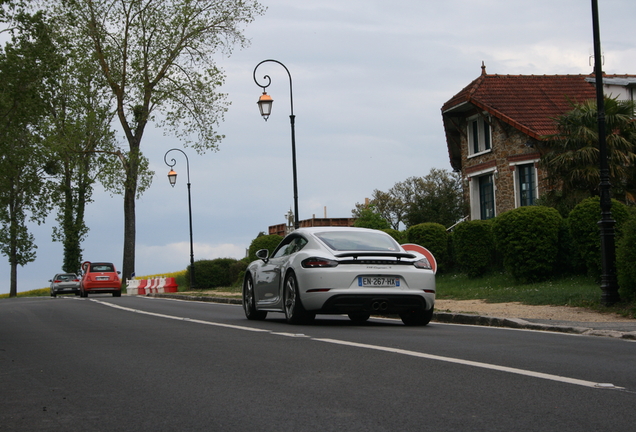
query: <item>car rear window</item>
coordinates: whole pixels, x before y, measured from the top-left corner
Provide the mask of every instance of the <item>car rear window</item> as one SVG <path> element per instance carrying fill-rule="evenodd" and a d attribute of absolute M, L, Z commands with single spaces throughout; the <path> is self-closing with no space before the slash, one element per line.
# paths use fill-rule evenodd
<path fill-rule="evenodd" d="M 399 245 L 394 241 L 392 237 L 380 232 L 364 231 L 327 231 L 314 234 L 332 250 L 339 251 L 391 251 L 396 252 L 400 251 Z"/>
<path fill-rule="evenodd" d="M 90 268 L 90 272 L 113 272 L 113 266 L 110 264 L 92 264 Z"/>

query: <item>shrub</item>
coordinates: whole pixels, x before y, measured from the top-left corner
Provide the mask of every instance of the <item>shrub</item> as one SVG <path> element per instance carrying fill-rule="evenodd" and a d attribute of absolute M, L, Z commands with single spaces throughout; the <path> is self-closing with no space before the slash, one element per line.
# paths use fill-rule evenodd
<path fill-rule="evenodd" d="M 424 223 L 412 226 L 406 230 L 406 242 L 420 245 L 428 249 L 434 256 L 438 265 L 438 272 L 445 270 L 448 265 L 448 233 L 443 225 L 436 223 Z"/>
<path fill-rule="evenodd" d="M 504 213 L 496 217 L 493 221 L 493 231 L 496 249 L 502 254 L 504 268 L 517 280 L 523 282 L 530 282 L 548 279 L 552 275 L 557 261 L 559 233 L 562 218 L 556 209 L 542 206 L 529 206 L 518 208 Z"/>
<path fill-rule="evenodd" d="M 636 217 L 632 216 L 629 220 L 624 223 L 622 229 L 622 238 L 618 241 L 617 248 L 617 258 L 616 262 L 618 281 L 620 289 L 620 295 L 623 300 L 636 300 L 636 265 L 633 264 L 636 263 Z"/>
<path fill-rule="evenodd" d="M 557 259 L 557 264 L 555 269 L 555 273 L 562 276 L 569 274 L 586 274 L 586 268 L 584 263 L 579 255 L 573 239 L 569 229 L 569 219 L 563 219 L 559 231 L 559 249 Z"/>
<path fill-rule="evenodd" d="M 249 262 L 255 261 L 257 259 L 256 254 L 257 251 L 263 249 L 268 249 L 271 254 L 281 241 L 284 237 L 274 234 L 270 235 L 261 235 L 254 239 L 250 245 L 248 253 Z"/>
<path fill-rule="evenodd" d="M 238 286 L 242 284 L 244 273 L 248 265 L 247 261 L 242 259 L 237 261 L 231 265 L 229 270 L 230 274 L 230 279 L 232 282 L 232 286 Z"/>
<path fill-rule="evenodd" d="M 219 259 L 207 260 L 203 260 L 195 261 L 194 265 L 195 267 L 194 278 L 195 288 L 200 289 L 205 289 L 231 286 L 234 281 L 231 275 L 231 267 L 237 263 L 237 260 L 232 258 L 217 258 Z M 190 277 L 191 266 L 188 266 L 186 273 L 188 282 Z"/>
<path fill-rule="evenodd" d="M 569 230 L 576 250 L 576 254 L 583 260 L 589 275 L 598 281 L 602 272 L 600 245 L 600 231 L 598 223 L 601 218 L 600 201 L 600 197 L 591 197 L 580 202 L 569 214 Z M 617 244 L 621 236 L 621 227 L 629 218 L 629 212 L 625 205 L 616 200 L 612 200 L 612 218 L 616 221 L 615 230 Z"/>
<path fill-rule="evenodd" d="M 493 261 L 494 245 L 492 231 L 492 222 L 485 220 L 475 220 L 460 223 L 454 229 L 452 236 L 454 259 L 462 272 L 473 278 L 481 276 L 491 267 Z"/>

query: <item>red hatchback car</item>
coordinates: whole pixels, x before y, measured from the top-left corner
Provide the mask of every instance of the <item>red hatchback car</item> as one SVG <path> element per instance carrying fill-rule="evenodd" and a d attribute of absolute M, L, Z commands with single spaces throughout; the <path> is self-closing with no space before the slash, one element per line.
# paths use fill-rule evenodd
<path fill-rule="evenodd" d="M 89 293 L 112 293 L 113 297 L 117 297 L 121 296 L 121 281 L 119 277 L 120 272 L 115 270 L 113 263 L 103 262 L 87 262 L 82 263 L 83 273 L 80 284 L 80 297 L 87 297 Z"/>

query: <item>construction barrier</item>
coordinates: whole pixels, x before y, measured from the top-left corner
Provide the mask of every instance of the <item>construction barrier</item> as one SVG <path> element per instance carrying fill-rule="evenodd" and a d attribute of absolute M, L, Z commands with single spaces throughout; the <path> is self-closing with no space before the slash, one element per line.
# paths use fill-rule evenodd
<path fill-rule="evenodd" d="M 142 295 L 160 293 L 170 293 L 178 291 L 178 286 L 174 277 L 157 277 L 159 278 L 143 279 L 127 280 L 127 291 L 128 295 Z"/>

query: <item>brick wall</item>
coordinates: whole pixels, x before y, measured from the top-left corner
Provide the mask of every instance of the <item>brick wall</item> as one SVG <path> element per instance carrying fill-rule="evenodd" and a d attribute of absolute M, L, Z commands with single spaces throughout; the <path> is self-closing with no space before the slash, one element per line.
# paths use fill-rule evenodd
<path fill-rule="evenodd" d="M 482 172 L 490 172 L 494 173 L 495 193 L 495 215 L 516 208 L 515 193 L 516 164 L 531 163 L 540 157 L 536 147 L 536 140 L 514 128 L 495 119 L 491 119 L 492 147 L 490 152 L 468 157 L 468 141 L 465 133 L 461 135 L 461 147 L 462 169 L 464 197 L 466 202 L 470 202 L 471 176 L 477 175 Z M 539 168 L 535 180 L 538 184 L 538 194 L 534 194 L 536 198 L 546 191 L 545 173 Z M 466 130 L 467 125 L 464 117 L 458 124 Z"/>

